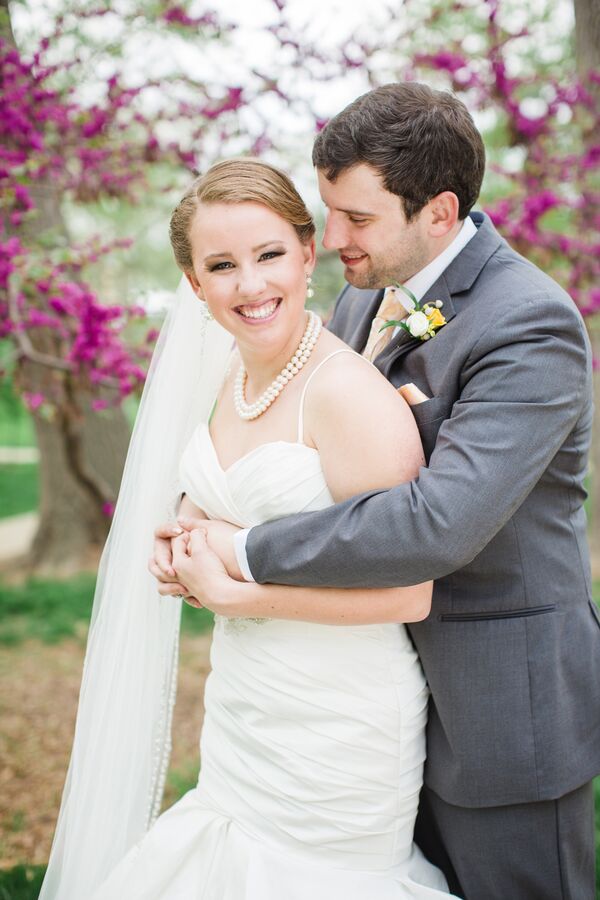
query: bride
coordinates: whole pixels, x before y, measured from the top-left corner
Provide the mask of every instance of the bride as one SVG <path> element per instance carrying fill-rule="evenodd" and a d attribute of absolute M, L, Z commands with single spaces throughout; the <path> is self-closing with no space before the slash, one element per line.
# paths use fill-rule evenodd
<path fill-rule="evenodd" d="M 201 526 L 172 538 L 173 564 L 161 580 L 171 580 L 192 605 L 206 605 L 216 613 L 201 744 L 199 785 L 157 819 L 169 749 L 180 599 L 157 596 L 155 581 L 139 567 L 141 548 L 151 549 L 151 526 L 166 517 L 167 503 L 183 495 L 178 513 L 195 521 L 218 517 L 244 527 L 297 512 L 318 509 L 368 490 L 387 488 L 415 477 L 424 461 L 417 429 L 407 404 L 375 368 L 321 327 L 320 319 L 303 305 L 315 263 L 314 224 L 288 177 L 273 167 L 251 158 L 220 162 L 193 183 L 172 216 L 171 235 L 175 256 L 193 292 L 185 285 L 157 347 L 133 437 L 115 519 L 101 567 L 86 658 L 73 753 L 42 899 L 66 900 L 368 900 L 432 900 L 449 896 L 443 875 L 426 861 L 412 841 L 424 760 L 428 691 L 416 653 L 402 624 L 428 616 L 432 583 L 394 589 L 289 589 L 293 596 L 286 619 L 272 618 L 261 585 L 233 583 L 209 548 Z"/>

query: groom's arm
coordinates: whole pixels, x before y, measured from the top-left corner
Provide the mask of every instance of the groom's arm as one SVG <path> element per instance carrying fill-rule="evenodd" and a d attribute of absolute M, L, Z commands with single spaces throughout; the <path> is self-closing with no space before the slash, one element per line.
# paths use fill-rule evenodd
<path fill-rule="evenodd" d="M 477 340 L 463 369 L 461 393 L 450 418 L 443 423 L 429 465 L 416 480 L 385 491 L 371 491 L 321 511 L 294 516 L 250 529 L 246 546 L 250 571 L 256 581 L 294 585 L 376 587 L 413 584 L 443 576 L 469 563 L 505 524 L 528 495 L 572 429 L 588 399 L 590 387 L 590 352 L 582 320 L 574 307 L 543 297 L 524 299 L 500 318 Z"/>

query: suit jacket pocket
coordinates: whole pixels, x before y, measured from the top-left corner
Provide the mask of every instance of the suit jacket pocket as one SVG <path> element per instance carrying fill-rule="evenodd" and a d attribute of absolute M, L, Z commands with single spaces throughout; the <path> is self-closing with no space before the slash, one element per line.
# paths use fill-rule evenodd
<path fill-rule="evenodd" d="M 551 612 L 556 609 L 556 604 L 550 604 L 541 606 L 518 608 L 520 609 L 458 613 L 448 613 L 439 615 L 438 620 L 448 622 L 462 622 L 499 620 L 531 617 Z"/>
<path fill-rule="evenodd" d="M 420 435 L 427 463 L 428 463 L 436 443 L 438 432 L 445 419 L 449 417 L 453 401 L 448 397 L 438 396 L 411 407 Z"/>
<path fill-rule="evenodd" d="M 451 403 L 449 399 L 445 397 L 434 397 L 410 407 L 419 428 L 423 425 L 439 419 L 443 419 L 448 416 Z"/>

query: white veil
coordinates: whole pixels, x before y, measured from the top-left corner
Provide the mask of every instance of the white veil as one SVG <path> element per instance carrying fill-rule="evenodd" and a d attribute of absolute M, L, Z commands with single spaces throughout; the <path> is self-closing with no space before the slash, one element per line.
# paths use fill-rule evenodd
<path fill-rule="evenodd" d="M 171 717 L 175 697 L 181 600 L 161 597 L 147 568 L 154 527 L 174 516 L 178 491 L 178 464 L 183 450 L 197 422 L 206 421 L 225 373 L 233 337 L 214 321 L 205 322 L 200 305 L 184 276 L 177 291 L 175 303 L 164 324 L 154 352 L 130 444 L 114 518 L 100 564 L 83 673 L 73 747 L 51 854 L 39 900 L 86 900 L 131 846 L 140 840 L 159 811 L 170 752 Z"/>

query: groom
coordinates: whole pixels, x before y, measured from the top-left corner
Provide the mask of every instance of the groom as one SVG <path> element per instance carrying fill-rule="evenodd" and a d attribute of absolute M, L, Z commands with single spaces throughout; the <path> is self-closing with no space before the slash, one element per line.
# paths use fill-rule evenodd
<path fill-rule="evenodd" d="M 332 119 L 316 140 L 313 157 L 327 214 L 323 246 L 339 253 L 347 280 L 328 327 L 362 353 L 376 317 L 401 319 L 402 309 L 381 308 L 386 285 L 403 282 L 420 301 L 440 302 L 445 322 L 428 341 L 397 328 L 373 362 L 397 388 L 411 382 L 426 399 L 412 407 L 429 464 L 416 480 L 386 491 L 373 491 L 321 511 L 290 517 L 237 534 L 234 541 L 219 523 L 209 523 L 209 539 L 220 546 L 231 570 L 264 583 L 319 586 L 394 586 L 436 579 L 432 610 L 428 620 L 408 626 L 431 689 L 426 771 L 415 838 L 427 855 L 445 870 L 452 891 L 472 900 L 591 900 L 594 894 L 593 776 L 600 772 L 600 621 L 591 599 L 583 500 L 592 415 L 590 351 L 583 322 L 573 302 L 552 280 L 510 248 L 483 213 L 469 213 L 477 199 L 484 170 L 484 147 L 468 111 L 456 97 L 418 83 L 390 84 L 363 95 Z"/>

